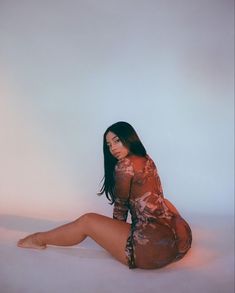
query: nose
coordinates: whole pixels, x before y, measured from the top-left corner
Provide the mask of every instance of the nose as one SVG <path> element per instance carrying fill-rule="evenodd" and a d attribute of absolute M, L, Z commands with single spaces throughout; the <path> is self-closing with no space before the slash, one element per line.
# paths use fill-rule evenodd
<path fill-rule="evenodd" d="M 118 147 L 114 145 L 110 145 L 110 151 L 112 152 L 116 150 L 117 148 Z"/>
<path fill-rule="evenodd" d="M 111 146 L 111 150 L 113 153 L 116 149 L 117 151 L 117 147 L 113 146 L 112 148 Z"/>

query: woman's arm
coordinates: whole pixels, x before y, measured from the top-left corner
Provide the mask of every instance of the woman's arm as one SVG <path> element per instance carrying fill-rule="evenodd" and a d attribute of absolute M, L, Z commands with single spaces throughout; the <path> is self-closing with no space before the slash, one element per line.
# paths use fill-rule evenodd
<path fill-rule="evenodd" d="M 126 222 L 128 214 L 129 206 L 128 200 L 124 199 L 116 198 L 114 203 L 113 212 L 113 219 L 117 219 L 117 220 Z"/>
<path fill-rule="evenodd" d="M 115 169 L 115 185 L 114 190 L 115 200 L 113 212 L 113 218 L 116 219 L 123 221 L 126 221 L 127 219 L 129 207 L 129 196 L 133 174 L 133 170 L 131 165 L 130 164 L 129 160 L 125 160 L 123 161 L 118 163 Z"/>

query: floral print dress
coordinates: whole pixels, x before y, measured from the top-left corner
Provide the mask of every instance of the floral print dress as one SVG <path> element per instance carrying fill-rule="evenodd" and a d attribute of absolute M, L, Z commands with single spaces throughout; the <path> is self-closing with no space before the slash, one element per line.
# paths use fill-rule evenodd
<path fill-rule="evenodd" d="M 125 221 L 127 220 L 128 211 L 130 211 L 132 220 L 130 232 L 127 241 L 125 251 L 128 261 L 128 265 L 130 269 L 135 268 L 151 269 L 163 267 L 182 258 L 191 247 L 192 239 L 192 235 L 191 230 L 187 222 L 176 212 L 169 209 L 165 202 L 161 184 L 157 169 L 153 161 L 150 156 L 140 157 L 129 155 L 123 159 L 119 160 L 115 167 L 115 186 L 114 190 L 115 198 L 113 213 L 113 218 L 118 220 Z"/>

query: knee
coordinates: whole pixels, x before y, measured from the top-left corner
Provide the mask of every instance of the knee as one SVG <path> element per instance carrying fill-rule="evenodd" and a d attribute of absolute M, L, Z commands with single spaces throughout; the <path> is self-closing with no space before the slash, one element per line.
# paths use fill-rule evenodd
<path fill-rule="evenodd" d="M 74 221 L 77 222 L 82 222 L 86 224 L 90 223 L 96 216 L 98 214 L 94 213 L 85 213 L 76 220 Z"/>

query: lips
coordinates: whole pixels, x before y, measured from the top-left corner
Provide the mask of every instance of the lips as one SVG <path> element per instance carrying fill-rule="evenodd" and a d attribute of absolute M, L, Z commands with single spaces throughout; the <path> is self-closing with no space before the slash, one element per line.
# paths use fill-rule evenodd
<path fill-rule="evenodd" d="M 121 153 L 119 152 L 115 153 L 113 153 L 115 157 L 116 156 L 117 156 Z"/>

